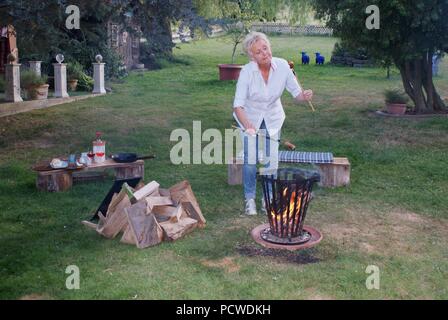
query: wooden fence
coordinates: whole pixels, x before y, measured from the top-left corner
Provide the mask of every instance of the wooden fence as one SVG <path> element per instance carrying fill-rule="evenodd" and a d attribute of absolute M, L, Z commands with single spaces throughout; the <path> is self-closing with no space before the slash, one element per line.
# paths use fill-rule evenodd
<path fill-rule="evenodd" d="M 280 34 L 296 35 L 315 36 L 333 36 L 333 29 L 321 26 L 310 25 L 300 26 L 291 26 L 287 24 L 283 23 L 256 23 L 252 25 L 252 30 L 261 32 L 269 34 L 275 33 Z"/>

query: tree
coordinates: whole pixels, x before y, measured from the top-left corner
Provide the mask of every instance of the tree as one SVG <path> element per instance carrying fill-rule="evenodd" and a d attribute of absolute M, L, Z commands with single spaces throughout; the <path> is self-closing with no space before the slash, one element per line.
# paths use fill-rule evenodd
<path fill-rule="evenodd" d="M 107 24 L 113 18 L 124 19 L 124 13 L 128 4 L 128 0 L 92 0 L 88 1 L 78 0 L 40 0 L 37 6 L 36 1 L 30 0 L 17 1 L 13 0 L 5 0 L 0 8 L 0 20 L 2 24 L 13 24 L 18 35 L 18 45 L 21 58 L 42 60 L 51 73 L 52 68 L 48 68 L 57 53 L 63 53 L 67 60 L 77 60 L 87 69 L 91 68 L 91 64 L 98 53 L 102 54 L 107 65 L 107 74 L 111 75 L 117 72 L 119 57 L 108 47 Z M 66 29 L 67 14 L 66 9 L 68 5 L 77 5 L 80 10 L 80 29 Z"/>
<path fill-rule="evenodd" d="M 209 23 L 215 23 L 221 25 L 226 32 L 228 38 L 232 44 L 232 64 L 234 63 L 237 46 L 243 41 L 253 22 L 258 21 L 276 21 L 278 15 L 282 13 L 287 20 L 292 23 L 299 21 L 304 21 L 304 17 L 308 14 L 310 0 L 195 0 L 194 3 L 199 14 L 207 18 Z M 288 13 L 285 17 L 284 13 Z"/>
<path fill-rule="evenodd" d="M 250 15 L 254 20 L 265 21 L 275 21 L 280 17 L 284 18 L 290 23 L 295 23 L 304 24 L 311 9 L 311 0 L 194 0 L 194 3 L 199 15 L 209 18 L 224 19 L 238 19 L 241 14 L 246 15 Z"/>
<path fill-rule="evenodd" d="M 400 71 L 404 88 L 406 92 L 414 102 L 416 113 L 428 113 L 447 109 L 434 85 L 432 71 L 432 57 L 435 53 L 448 52 L 448 24 L 446 20 L 448 13 L 448 1 L 442 0 L 314 0 L 313 5 L 316 11 L 316 17 L 327 20 L 327 25 L 335 30 L 335 34 L 344 41 L 358 47 L 364 47 L 374 55 L 376 59 L 386 61 L 390 58 Z M 366 8 L 372 4 L 378 6 L 380 10 L 380 29 L 369 30 L 366 26 L 366 19 L 370 16 L 366 12 Z"/>
<path fill-rule="evenodd" d="M 19 35 L 18 39 L 22 57 L 33 58 L 44 60 L 48 66 L 56 54 L 62 52 L 68 59 L 72 58 L 81 62 L 85 67 L 89 67 L 96 54 L 102 53 L 107 68 L 112 69 L 110 73 L 117 73 L 119 58 L 108 46 L 107 24 L 111 21 L 118 23 L 130 32 L 136 32 L 132 27 L 132 21 L 140 25 L 141 30 L 149 45 L 142 53 L 142 59 L 155 56 L 171 56 L 173 47 L 171 27 L 173 23 L 180 23 L 180 29 L 188 27 L 194 32 L 197 28 L 207 29 L 206 21 L 196 13 L 196 9 L 191 0 L 47 0 L 40 0 L 38 6 L 35 0 L 3 0 L 0 9 L 0 20 L 2 24 L 11 23 L 15 26 Z M 68 16 L 65 12 L 67 5 L 75 5 L 79 7 L 81 15 L 81 30 L 70 30 L 66 28 L 65 21 Z"/>
<path fill-rule="evenodd" d="M 146 49 L 143 53 L 146 58 L 157 56 L 171 56 L 173 47 L 175 46 L 172 40 L 172 33 L 171 28 L 173 24 L 178 23 L 180 32 L 187 28 L 194 34 L 195 30 L 199 28 L 205 30 L 208 26 L 206 20 L 199 16 L 192 0 L 131 0 L 128 8 L 132 11 L 133 15 L 142 28 L 142 32 L 147 41 L 147 45 Z"/>

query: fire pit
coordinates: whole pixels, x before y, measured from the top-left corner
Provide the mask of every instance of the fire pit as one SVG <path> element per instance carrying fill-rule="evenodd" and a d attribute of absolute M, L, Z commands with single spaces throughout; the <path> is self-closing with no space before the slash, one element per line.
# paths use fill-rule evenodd
<path fill-rule="evenodd" d="M 310 247 L 315 245 L 321 241 L 322 235 L 315 229 L 304 225 L 305 220 L 309 204 L 312 199 L 312 192 L 313 184 L 319 181 L 320 177 L 319 173 L 314 171 L 295 168 L 282 168 L 269 175 L 258 175 L 262 185 L 264 199 L 266 206 L 268 223 L 257 227 L 252 232 L 252 236 L 257 243 L 269 248 L 276 248 L 292 250 L 297 250 Z"/>

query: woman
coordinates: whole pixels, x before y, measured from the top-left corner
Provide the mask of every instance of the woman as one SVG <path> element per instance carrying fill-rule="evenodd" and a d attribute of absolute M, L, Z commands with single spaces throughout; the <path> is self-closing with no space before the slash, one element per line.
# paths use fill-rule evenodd
<path fill-rule="evenodd" d="M 243 42 L 243 50 L 249 57 L 251 61 L 242 68 L 237 85 L 234 103 L 234 116 L 241 127 L 244 151 L 243 179 L 245 202 L 245 213 L 249 215 L 257 214 L 255 202 L 256 188 L 256 164 L 259 160 L 259 144 L 256 136 L 261 130 L 266 137 L 264 157 L 269 160 L 265 165 L 266 170 L 276 170 L 278 166 L 278 142 L 285 115 L 280 99 L 285 89 L 299 102 L 311 100 L 314 93 L 310 90 L 302 90 L 287 61 L 283 59 L 272 57 L 270 42 L 265 34 L 257 32 L 250 32 Z M 264 210 L 264 201 L 262 205 Z"/>

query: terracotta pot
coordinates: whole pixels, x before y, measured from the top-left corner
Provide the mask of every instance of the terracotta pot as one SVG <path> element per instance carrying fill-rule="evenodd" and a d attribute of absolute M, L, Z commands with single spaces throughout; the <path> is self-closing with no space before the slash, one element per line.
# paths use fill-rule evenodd
<path fill-rule="evenodd" d="M 219 68 L 220 80 L 238 80 L 240 72 L 243 66 L 244 65 L 232 64 L 222 64 L 218 65 Z"/>
<path fill-rule="evenodd" d="M 67 81 L 68 89 L 71 91 L 76 91 L 77 87 L 78 81 L 77 79 L 71 79 L 73 80 L 69 80 Z"/>
<path fill-rule="evenodd" d="M 48 93 L 49 85 L 47 84 L 43 84 L 45 85 L 31 87 L 26 90 L 27 92 L 27 98 L 30 100 L 46 100 L 48 97 Z"/>
<path fill-rule="evenodd" d="M 405 104 L 387 103 L 386 104 L 386 109 L 387 113 L 397 115 L 403 115 L 406 113 L 407 105 Z"/>

